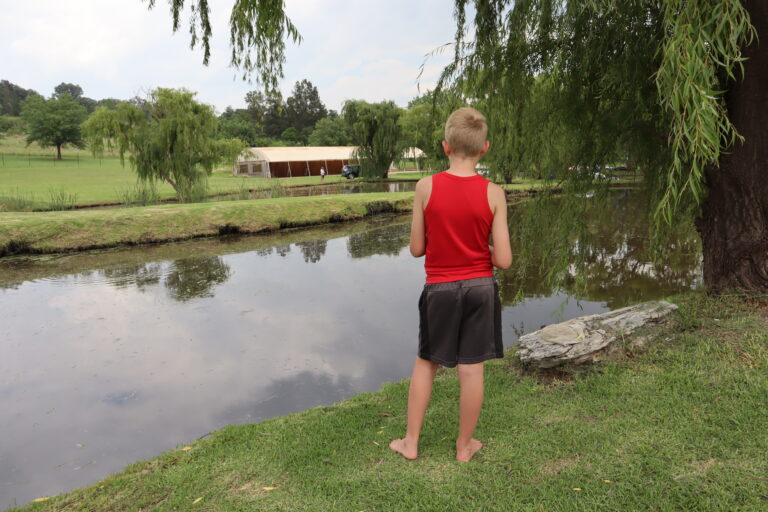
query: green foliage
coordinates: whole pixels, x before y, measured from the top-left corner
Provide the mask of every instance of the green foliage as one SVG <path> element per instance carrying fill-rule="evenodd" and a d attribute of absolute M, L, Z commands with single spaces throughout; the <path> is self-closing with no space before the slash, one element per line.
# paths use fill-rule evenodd
<path fill-rule="evenodd" d="M 662 3 L 639 0 L 590 0 L 586 2 L 562 0 L 475 2 L 456 0 L 457 29 L 454 60 L 443 72 L 440 87 L 451 85 L 489 118 L 491 148 L 486 158 L 494 177 L 508 181 L 521 173 L 548 179 L 567 195 L 565 202 L 543 193 L 528 221 L 527 238 L 519 240 L 518 256 L 535 247 L 547 249 L 532 257 L 548 268 L 551 279 L 564 278 L 572 259 L 585 256 L 570 253 L 571 233 L 580 228 L 573 224 L 582 212 L 585 195 L 596 192 L 599 199 L 606 184 L 597 182 L 595 174 L 608 164 L 624 162 L 642 172 L 647 201 L 639 205 L 635 215 L 656 215 L 651 228 L 655 247 L 661 247 L 670 224 L 686 224 L 699 213 L 704 191 L 704 167 L 717 165 L 721 154 L 738 139 L 726 113 L 722 93 L 728 79 L 733 79 L 741 64 L 741 48 L 755 35 L 740 0 L 672 0 Z M 474 41 L 465 40 L 468 6 L 474 5 Z M 563 227 L 543 243 L 544 227 Z"/>
<path fill-rule="evenodd" d="M 291 96 L 288 97 L 285 107 L 285 114 L 288 125 L 294 128 L 298 134 L 304 134 L 308 135 L 319 120 L 327 116 L 327 110 L 320 98 L 316 87 L 308 80 L 305 79 L 295 83 Z M 306 143 L 306 137 L 302 137 L 302 142 Z"/>
<path fill-rule="evenodd" d="M 83 94 L 83 88 L 76 84 L 62 82 L 54 88 L 54 97 L 60 97 L 64 95 L 69 95 L 73 100 L 77 100 L 81 98 Z"/>
<path fill-rule="evenodd" d="M 289 145 L 301 145 L 301 136 L 294 127 L 289 127 L 281 133 L 280 138 Z"/>
<path fill-rule="evenodd" d="M 25 89 L 7 80 L 0 80 L 0 115 L 15 116 L 20 116 L 22 103 L 28 96 L 40 96 L 36 91 L 29 89 Z"/>
<path fill-rule="evenodd" d="M 723 98 L 726 79 L 735 80 L 737 68 L 743 74 L 742 46 L 750 44 L 757 34 L 749 21 L 749 15 L 740 0 L 701 0 L 695 1 L 669 0 L 663 3 L 663 18 L 666 37 L 661 42 L 661 61 L 655 77 L 661 103 L 671 114 L 670 144 L 673 152 L 673 163 L 667 175 L 663 196 L 656 210 L 669 224 L 680 202 L 690 193 L 698 204 L 703 196 L 705 187 L 704 178 L 705 166 L 718 165 L 720 156 L 727 148 L 734 145 L 739 137 L 728 117 Z"/>
<path fill-rule="evenodd" d="M 249 144 L 237 138 L 230 138 L 228 139 L 218 139 L 214 142 L 215 152 L 221 156 L 220 163 L 224 165 L 230 166 L 234 166 L 239 156 L 245 153 L 251 154 L 251 152 L 247 150 Z"/>
<path fill-rule="evenodd" d="M 260 125 L 253 120 L 250 111 L 243 109 L 233 109 L 228 106 L 224 113 L 220 114 L 216 136 L 220 138 L 230 139 L 237 138 L 252 146 L 256 146 L 256 140 L 262 135 Z"/>
<path fill-rule="evenodd" d="M 34 95 L 29 97 L 23 102 L 21 115 L 28 127 L 26 140 L 28 145 L 36 141 L 41 147 L 55 146 L 57 149 L 58 159 L 61 159 L 61 147 L 65 144 L 70 144 L 79 148 L 85 147 L 80 126 L 87 116 L 87 112 L 85 108 L 74 101 L 69 95 L 65 95 L 47 100 L 39 96 Z"/>
<path fill-rule="evenodd" d="M 297 29 L 286 15 L 284 0 L 237 0 L 233 5 L 230 17 L 231 66 L 243 71 L 243 78 L 250 78 L 272 90 L 276 89 L 283 72 L 285 39 L 290 39 L 297 43 L 302 40 Z M 189 30 L 191 37 L 191 48 L 199 44 L 203 47 L 203 63 L 207 66 L 210 56 L 210 39 L 212 35 L 209 0 L 192 0 L 190 4 Z M 181 15 L 187 0 L 169 0 L 173 23 L 173 32 L 179 30 Z M 147 0 L 150 10 L 155 6 L 156 0 Z"/>
<path fill-rule="evenodd" d="M 444 89 L 439 91 L 431 91 L 410 101 L 407 108 L 403 112 L 399 121 L 401 132 L 401 139 L 400 144 L 403 149 L 414 147 L 421 149 L 426 156 L 421 165 L 437 169 L 445 169 L 448 165 L 448 160 L 444 153 L 441 142 L 444 138 L 444 128 L 447 117 L 455 110 L 465 105 L 465 101 L 453 89 Z"/>
<path fill-rule="evenodd" d="M 6 135 L 23 135 L 26 131 L 26 126 L 24 122 L 20 117 L 4 116 L 0 116 L 0 138 Z"/>
<path fill-rule="evenodd" d="M 211 106 L 198 103 L 194 99 L 194 93 L 183 89 L 178 90 L 158 88 L 152 92 L 142 108 L 128 103 L 122 103 L 114 111 L 101 107 L 87 120 L 83 127 L 94 155 L 99 154 L 106 148 L 116 148 L 123 162 L 126 155 L 141 181 L 148 182 L 162 180 L 172 185 L 181 201 L 189 201 L 199 197 L 206 184 L 206 179 L 215 165 L 225 158 L 231 158 L 231 146 L 213 140 L 217 121 Z"/>
<path fill-rule="evenodd" d="M 362 175 L 366 177 L 386 179 L 390 164 L 400 155 L 400 126 L 398 122 L 402 110 L 392 101 L 376 103 L 371 103 L 361 100 L 347 100 L 343 108 L 343 117 L 350 128 L 352 139 L 358 147 L 356 156 L 362 160 Z"/>
<path fill-rule="evenodd" d="M 348 127 L 345 121 L 339 117 L 332 118 L 326 117 L 318 121 L 308 139 L 308 145 L 313 146 L 349 146 L 352 142 Z"/>

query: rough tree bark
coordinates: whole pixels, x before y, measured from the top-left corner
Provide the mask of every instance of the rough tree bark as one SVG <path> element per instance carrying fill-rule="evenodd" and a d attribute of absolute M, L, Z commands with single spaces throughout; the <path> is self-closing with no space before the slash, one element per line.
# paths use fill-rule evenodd
<path fill-rule="evenodd" d="M 706 175 L 708 192 L 697 226 L 703 245 L 703 263 L 704 281 L 710 292 L 719 293 L 731 290 L 751 294 L 768 292 L 768 132 L 766 128 L 768 121 L 768 3 L 764 0 L 745 0 L 744 4 L 759 35 L 743 53 L 746 58 L 744 79 L 730 83 L 725 98 L 729 116 L 738 131 L 745 139 L 743 144 L 738 143 L 720 158 L 720 167 L 708 169 Z"/>

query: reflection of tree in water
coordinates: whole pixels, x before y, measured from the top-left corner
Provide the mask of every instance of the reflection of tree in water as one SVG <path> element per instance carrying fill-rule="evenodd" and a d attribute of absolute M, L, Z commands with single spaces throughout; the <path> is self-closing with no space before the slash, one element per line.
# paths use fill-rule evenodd
<path fill-rule="evenodd" d="M 124 288 L 132 286 L 136 286 L 139 290 L 144 291 L 146 287 L 156 285 L 160 282 L 163 272 L 163 264 L 154 262 L 113 269 L 105 269 L 98 272 L 109 283 L 119 288 Z"/>
<path fill-rule="evenodd" d="M 396 224 L 388 226 L 374 229 L 360 233 L 352 234 L 348 239 L 347 246 L 350 256 L 354 258 L 362 258 L 374 255 L 386 255 L 395 256 L 399 254 L 403 247 L 408 246 L 410 234 L 408 228 L 409 224 Z"/>
<path fill-rule="evenodd" d="M 279 246 L 275 247 L 275 252 L 282 257 L 286 257 L 290 252 L 291 249 L 289 244 L 285 246 Z"/>
<path fill-rule="evenodd" d="M 684 225 L 669 235 L 668 243 L 659 249 L 656 259 L 651 256 L 648 240 L 648 225 L 646 216 L 637 214 L 644 209 L 637 203 L 643 199 L 638 194 L 614 193 L 610 200 L 604 203 L 597 201 L 585 208 L 584 228 L 569 237 L 569 251 L 556 256 L 557 262 L 543 254 L 537 259 L 528 257 L 526 268 L 520 268 L 520 261 L 515 261 L 510 269 L 497 274 L 505 303 L 512 303 L 520 290 L 525 297 L 552 295 L 558 289 L 586 300 L 607 302 L 612 309 L 636 302 L 661 297 L 689 289 L 700 282 L 700 241 L 692 224 Z M 561 230 L 549 229 L 544 225 L 538 230 L 521 233 L 514 214 L 510 218 L 510 230 L 515 244 L 527 243 L 547 247 L 554 247 L 546 237 L 562 236 Z M 553 269 L 557 270 L 552 277 L 545 274 Z"/>
<path fill-rule="evenodd" d="M 227 281 L 231 273 L 230 268 L 219 256 L 212 256 L 177 260 L 172 263 L 164 282 L 166 288 L 173 299 L 182 302 L 197 298 L 213 297 L 213 287 Z"/>
<path fill-rule="evenodd" d="M 272 247 L 268 247 L 270 248 L 258 249 L 255 251 L 258 256 L 264 257 L 269 256 L 273 254 L 274 248 Z"/>
<path fill-rule="evenodd" d="M 308 263 L 318 263 L 324 254 L 325 254 L 327 246 L 327 240 L 313 240 L 315 241 L 301 242 L 297 242 L 295 245 L 300 248 L 305 261 Z"/>

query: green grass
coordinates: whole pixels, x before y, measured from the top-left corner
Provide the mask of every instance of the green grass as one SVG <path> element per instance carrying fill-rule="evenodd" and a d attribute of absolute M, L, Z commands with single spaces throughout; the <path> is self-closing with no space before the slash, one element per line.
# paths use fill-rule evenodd
<path fill-rule="evenodd" d="M 439 372 L 423 432 L 419 461 L 407 462 L 387 449 L 389 440 L 404 433 L 408 382 L 385 384 L 379 392 L 363 394 L 340 403 L 254 424 L 227 427 L 206 438 L 134 465 L 93 485 L 26 506 L 20 510 L 138 511 L 142 510 L 305 511 L 561 511 L 764 511 L 768 502 L 768 410 L 768 340 L 765 305 L 753 308 L 734 299 L 716 300 L 697 293 L 678 298 L 682 314 L 647 348 L 617 361 L 582 371 L 546 377 L 522 373 L 513 355 L 487 364 L 486 401 L 476 435 L 487 444 L 470 464 L 453 461 L 458 396 L 455 370 Z"/>
<path fill-rule="evenodd" d="M 118 156 L 106 156 L 100 159 L 83 150 L 69 149 L 63 151 L 63 161 L 54 160 L 55 153 L 49 148 L 44 150 L 34 145 L 26 148 L 21 137 L 14 136 L 0 140 L 0 211 L 4 211 L 2 197 L 14 197 L 20 195 L 32 198 L 34 208 L 42 209 L 48 207 L 50 201 L 49 192 L 51 188 L 70 194 L 77 194 L 77 205 L 120 204 L 127 191 L 133 190 L 136 185 L 136 176 L 128 163 L 123 167 Z M 271 179 L 267 178 L 233 176 L 228 169 L 215 170 L 209 180 L 209 195 L 236 193 L 242 188 L 257 189 L 270 188 L 275 181 L 287 187 L 321 183 L 319 176 Z M 176 193 L 171 186 L 165 183 L 157 183 L 157 194 L 160 199 L 173 199 Z M 345 180 L 339 176 L 327 176 L 323 183 L 330 183 Z"/>
<path fill-rule="evenodd" d="M 361 218 L 369 214 L 385 211 L 406 211 L 411 208 L 413 193 L 376 193 L 372 194 L 336 195 L 186 204 L 169 204 L 130 208 L 81 210 L 61 212 L 38 212 L 0 213 L 0 255 L 20 253 L 56 252 L 132 244 L 178 240 L 238 232 L 243 233 L 260 233 L 287 227 L 317 224 Z"/>

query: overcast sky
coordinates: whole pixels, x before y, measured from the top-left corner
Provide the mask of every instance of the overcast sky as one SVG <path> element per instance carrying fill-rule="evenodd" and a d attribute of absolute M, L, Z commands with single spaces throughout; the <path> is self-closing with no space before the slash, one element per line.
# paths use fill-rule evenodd
<path fill-rule="evenodd" d="M 228 17 L 233 0 L 211 0 L 213 19 L 212 53 L 209 66 L 203 66 L 201 51 L 189 49 L 189 36 L 185 25 L 173 36 L 167 0 L 158 0 L 154 10 L 148 12 L 145 0 L 0 0 L 0 77 L 48 96 L 59 82 L 79 83 L 86 96 L 96 99 L 107 97 L 126 99 L 154 87 L 185 87 L 198 92 L 198 98 L 222 111 L 226 106 L 243 107 L 245 93 L 253 88 L 229 66 Z M 321 97 L 328 108 L 339 110 L 345 99 L 385 100 L 390 98 L 403 106 L 417 94 L 417 76 L 425 54 L 453 40 L 455 29 L 452 0 L 286 0 L 288 13 L 304 39 L 300 46 L 289 45 L 282 89 L 287 98 L 295 81 L 307 78 L 317 86 Z M 421 82 L 422 91 L 433 84 L 449 57 L 439 56 L 428 60 Z"/>

